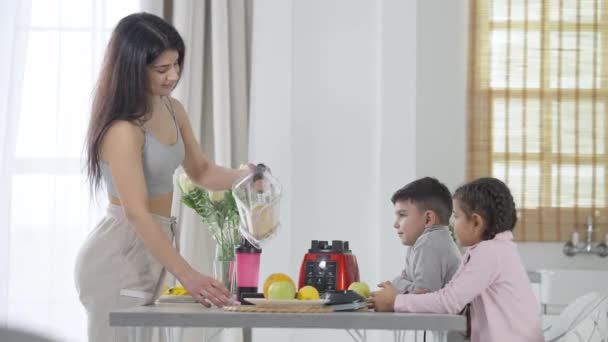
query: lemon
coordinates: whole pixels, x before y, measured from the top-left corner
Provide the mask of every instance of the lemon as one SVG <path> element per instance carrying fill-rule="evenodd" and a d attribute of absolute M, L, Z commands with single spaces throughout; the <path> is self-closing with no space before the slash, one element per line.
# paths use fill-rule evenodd
<path fill-rule="evenodd" d="M 320 295 L 318 291 L 315 287 L 308 285 L 299 289 L 298 293 L 297 294 L 297 299 L 300 300 L 318 300 L 320 299 Z"/>
<path fill-rule="evenodd" d="M 348 290 L 351 290 L 355 292 L 364 298 L 368 298 L 370 294 L 370 290 L 368 284 L 364 282 L 352 282 L 348 288 Z"/>
<path fill-rule="evenodd" d="M 291 278 L 287 275 L 283 273 L 273 273 L 267 277 L 264 284 L 264 288 L 263 292 L 264 294 L 264 298 L 269 299 L 269 288 L 273 283 L 278 282 L 290 282 L 294 289 L 295 289 L 295 284 Z"/>
<path fill-rule="evenodd" d="M 164 286 L 163 289 L 163 295 L 169 295 L 184 296 L 188 296 L 189 294 L 187 290 L 184 287 L 180 286 L 173 287 L 169 288 L 166 286 Z"/>

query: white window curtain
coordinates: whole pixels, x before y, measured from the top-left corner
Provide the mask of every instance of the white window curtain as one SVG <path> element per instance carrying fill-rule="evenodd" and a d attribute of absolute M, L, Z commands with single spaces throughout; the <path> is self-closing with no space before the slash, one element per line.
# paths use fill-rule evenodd
<path fill-rule="evenodd" d="M 141 11 L 141 0 L 8 0 L 0 3 L 0 34 L 2 46 L 0 55 L 0 324 L 32 330 L 65 341 L 86 341 L 86 318 L 75 292 L 73 273 L 75 256 L 87 234 L 103 213 L 107 199 L 103 196 L 91 200 L 83 174 L 82 161 L 84 139 L 89 118 L 91 96 L 105 47 L 111 31 L 119 19 L 130 13 Z"/>

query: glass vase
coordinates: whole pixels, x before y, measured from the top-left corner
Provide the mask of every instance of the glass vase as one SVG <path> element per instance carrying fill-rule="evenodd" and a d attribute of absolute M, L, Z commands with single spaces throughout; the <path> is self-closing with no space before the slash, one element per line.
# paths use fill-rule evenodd
<path fill-rule="evenodd" d="M 225 286 L 230 291 L 232 295 L 236 295 L 236 269 L 235 265 L 234 254 L 230 255 L 224 255 L 220 246 L 216 246 L 216 250 L 215 257 L 213 261 L 213 266 L 214 278 Z"/>

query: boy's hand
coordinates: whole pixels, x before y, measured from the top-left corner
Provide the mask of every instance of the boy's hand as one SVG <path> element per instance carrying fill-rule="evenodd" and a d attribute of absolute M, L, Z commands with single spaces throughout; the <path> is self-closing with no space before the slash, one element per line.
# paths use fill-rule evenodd
<path fill-rule="evenodd" d="M 390 281 L 385 281 L 377 286 L 383 289 L 379 291 L 375 291 L 371 293 L 369 301 L 374 307 L 375 311 L 382 312 L 390 312 L 394 311 L 394 303 L 397 295 L 397 291 Z"/>

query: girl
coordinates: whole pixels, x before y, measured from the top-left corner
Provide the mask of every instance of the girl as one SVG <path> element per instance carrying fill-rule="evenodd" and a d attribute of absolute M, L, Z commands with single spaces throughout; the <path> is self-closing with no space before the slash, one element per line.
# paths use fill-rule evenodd
<path fill-rule="evenodd" d="M 159 17 L 144 12 L 123 17 L 113 32 L 108 46 L 96 89 L 87 139 L 87 163 L 89 180 L 94 191 L 104 181 L 111 202 L 106 216 L 93 230 L 80 250 L 75 271 L 76 284 L 80 299 L 87 312 L 89 341 L 126 341 L 127 337 L 122 330 L 114 330 L 109 327 L 109 312 L 120 308 L 153 303 L 160 293 L 165 271 L 171 272 L 196 300 L 205 306 L 221 306 L 228 301 L 229 291 L 218 281 L 193 269 L 180 255 L 172 241 L 177 244 L 179 237 L 174 219 L 170 218 L 174 171 L 181 164 L 189 177 L 197 183 L 211 190 L 228 190 L 235 181 L 246 174 L 250 170 L 234 170 L 216 166 L 204 156 L 193 134 L 186 112 L 180 103 L 169 96 L 177 83 L 183 70 L 185 47 L 182 39 L 174 28 Z"/>
<path fill-rule="evenodd" d="M 468 248 L 462 259 L 460 267 L 450 282 L 442 289 L 434 293 L 397 295 L 390 282 L 379 284 L 384 289 L 372 294 L 372 301 L 378 311 L 390 311 L 459 314 L 470 302 L 471 342 L 498 341 L 544 341 L 542 331 L 538 306 L 513 239 L 512 231 L 517 220 L 514 201 L 508 188 L 502 181 L 492 178 L 480 178 L 457 189 L 453 197 L 453 213 L 455 233 L 460 243 Z"/>

